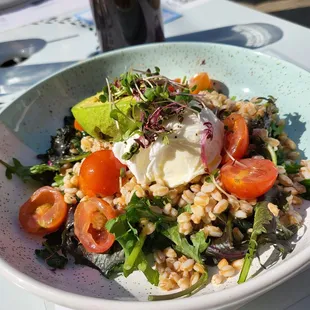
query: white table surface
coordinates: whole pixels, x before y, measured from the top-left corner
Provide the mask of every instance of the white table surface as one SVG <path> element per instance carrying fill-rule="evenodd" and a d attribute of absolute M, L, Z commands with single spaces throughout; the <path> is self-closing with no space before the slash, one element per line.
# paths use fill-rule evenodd
<path fill-rule="evenodd" d="M 189 9 L 182 12 L 183 17 L 165 25 L 165 33 L 167 38 L 184 34 L 242 24 L 256 24 L 249 27 L 251 36 L 247 36 L 247 45 L 260 45 L 269 35 L 265 30 L 257 27 L 257 23 L 262 23 L 278 27 L 283 33 L 283 37 L 275 43 L 255 49 L 255 50 L 287 60 L 310 71 L 310 30 L 272 16 L 266 15 L 224 0 L 209 0 L 208 2 L 197 7 L 193 6 Z M 310 309 L 310 268 L 290 280 L 244 306 L 238 309 L 245 310 L 249 309 L 254 310 L 268 309 L 277 310 L 299 310 Z M 60 63 L 81 60 L 95 50 L 96 44 L 94 33 L 90 31 L 86 32 L 77 27 L 65 28 L 70 34 L 70 39 L 65 39 L 55 42 L 56 38 L 48 38 L 55 43 L 48 43 L 46 47 L 26 61 L 23 65 L 32 65 L 56 62 Z M 0 277 L 0 292 L 1 299 L 0 310 L 62 310 L 67 309 L 37 297 L 17 287 Z M 0 43 L 14 39 L 25 39 L 39 29 L 34 26 L 25 27 L 0 33 Z M 12 95 L 0 97 L 0 101 L 8 104 L 20 94 L 18 93 Z M 67 34 L 62 31 L 56 31 L 56 37 L 65 38 Z M 40 32 L 37 37 L 46 38 L 46 32 Z M 235 30 L 241 32 L 247 31 L 240 27 Z M 82 38 L 83 44 L 79 45 Z M 206 33 L 206 41 L 209 34 Z M 74 46 L 80 46 L 79 50 Z"/>

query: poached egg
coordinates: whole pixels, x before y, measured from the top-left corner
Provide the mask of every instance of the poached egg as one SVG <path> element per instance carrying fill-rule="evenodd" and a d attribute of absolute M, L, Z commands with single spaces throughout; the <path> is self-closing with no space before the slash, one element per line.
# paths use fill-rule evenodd
<path fill-rule="evenodd" d="M 115 143 L 113 147 L 113 153 L 119 160 L 129 168 L 140 184 L 149 184 L 159 179 L 163 180 L 167 185 L 171 188 L 187 183 L 197 176 L 203 174 L 207 171 L 212 172 L 221 163 L 221 151 L 223 146 L 224 130 L 223 124 L 214 114 L 209 108 L 203 108 L 200 113 L 195 113 L 188 111 L 184 112 L 182 122 L 179 121 L 177 115 L 171 118 L 163 124 L 172 133 L 166 134 L 170 143 L 164 143 L 161 135 L 147 148 L 140 147 L 139 152 L 133 155 L 131 159 L 127 160 L 122 159 L 122 155 L 128 151 L 139 135 L 137 134 L 124 141 Z"/>

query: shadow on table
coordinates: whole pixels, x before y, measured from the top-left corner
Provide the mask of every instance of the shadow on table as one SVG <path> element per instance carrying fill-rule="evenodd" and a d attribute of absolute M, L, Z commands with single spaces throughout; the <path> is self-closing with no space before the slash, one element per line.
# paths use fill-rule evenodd
<path fill-rule="evenodd" d="M 235 25 L 208 30 L 172 37 L 166 39 L 167 42 L 186 41 L 202 42 L 219 43 L 254 49 L 260 48 L 274 43 L 280 40 L 283 36 L 283 31 L 278 27 L 270 24 L 264 23 L 251 23 L 249 24 L 245 24 Z"/>

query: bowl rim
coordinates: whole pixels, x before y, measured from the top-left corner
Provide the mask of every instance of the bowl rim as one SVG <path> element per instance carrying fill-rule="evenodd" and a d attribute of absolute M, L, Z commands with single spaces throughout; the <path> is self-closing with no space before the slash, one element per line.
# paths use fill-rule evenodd
<path fill-rule="evenodd" d="M 143 310 L 147 308 L 151 310 L 158 310 L 157 308 L 162 305 L 168 309 L 182 310 L 191 309 L 202 309 L 206 307 L 206 297 L 208 302 L 208 307 L 215 307 L 219 309 L 225 306 L 239 305 L 262 294 L 280 284 L 295 275 L 309 264 L 310 252 L 310 247 L 306 247 L 290 259 L 285 260 L 281 265 L 276 265 L 271 269 L 257 277 L 249 280 L 245 283 L 239 285 L 215 292 L 198 296 L 196 295 L 189 298 L 152 302 L 144 301 L 131 301 L 113 300 L 95 297 L 86 296 L 61 290 L 38 281 L 16 269 L 0 257 L 0 274 L 13 283 L 22 288 L 28 291 L 52 302 L 76 309 L 88 309 L 91 307 L 95 309 L 101 309 L 106 306 L 109 309 L 118 309 L 123 306 L 133 307 L 138 310 Z M 249 55 L 255 54 L 270 61 L 274 61 L 279 62 L 292 69 L 297 70 L 310 77 L 309 72 L 293 64 L 281 59 L 255 51 L 239 47 L 221 44 L 198 42 L 166 42 L 164 43 L 154 43 L 130 47 L 107 52 L 89 59 L 71 65 L 59 71 L 40 81 L 22 93 L 12 103 L 7 105 L 0 113 L 0 120 L 2 113 L 11 107 L 27 93 L 50 79 L 62 74 L 63 72 L 99 59 L 103 59 L 108 58 L 113 55 L 123 54 L 130 50 L 142 50 L 152 48 L 160 48 L 163 46 L 199 46 L 209 48 L 215 47 L 223 50 L 228 53 L 231 50 L 237 50 Z"/>

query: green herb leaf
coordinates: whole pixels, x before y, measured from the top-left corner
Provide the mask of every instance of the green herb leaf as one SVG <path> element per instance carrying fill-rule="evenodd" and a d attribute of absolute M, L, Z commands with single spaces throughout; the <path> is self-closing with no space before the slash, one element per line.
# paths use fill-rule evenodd
<path fill-rule="evenodd" d="M 144 197 L 142 198 L 137 197 L 134 193 L 131 200 L 126 208 L 126 216 L 129 222 L 133 224 L 138 223 L 141 218 L 145 218 L 154 223 L 168 223 L 176 221 L 174 218 L 161 214 L 155 212 L 149 207 L 154 206 L 162 207 L 169 201 L 163 197 L 156 197 L 152 199 L 148 199 Z"/>
<path fill-rule="evenodd" d="M 282 149 L 278 149 L 276 152 L 277 159 L 277 163 L 278 165 L 282 165 L 284 163 L 285 159 L 285 155 Z"/>
<path fill-rule="evenodd" d="M 64 185 L 64 176 L 57 174 L 56 174 L 54 178 L 54 182 L 58 185 L 56 186 L 59 187 L 63 185 Z"/>
<path fill-rule="evenodd" d="M 142 250 L 146 237 L 145 235 L 141 234 L 137 238 L 137 230 L 132 226 L 139 221 L 140 217 L 135 215 L 133 211 L 129 212 L 127 211 L 126 213 L 114 219 L 108 221 L 106 225 L 107 230 L 115 235 L 116 239 L 120 244 L 123 248 L 125 255 L 125 262 L 123 268 L 123 272 L 125 277 L 129 276 L 134 270 L 139 270 L 143 271 L 145 275 L 149 282 L 155 285 L 158 285 L 159 275 L 157 271 L 152 269 L 147 260 Z"/>
<path fill-rule="evenodd" d="M 7 178 L 11 180 L 12 179 L 12 175 L 15 174 L 19 177 L 25 182 L 27 181 L 31 178 L 31 174 L 29 168 L 30 167 L 24 166 L 15 158 L 13 158 L 13 165 L 10 165 L 1 160 L 0 161 L 1 164 L 6 167 L 6 171 L 5 174 Z"/>
<path fill-rule="evenodd" d="M 184 212 L 192 213 L 191 206 L 191 204 L 188 204 L 183 207 L 178 209 L 178 213 L 180 214 Z"/>
<path fill-rule="evenodd" d="M 284 167 L 287 173 L 290 174 L 294 174 L 298 173 L 300 169 L 303 166 L 297 163 L 293 163 L 289 164 L 286 163 Z"/>
<path fill-rule="evenodd" d="M 161 232 L 163 235 L 173 241 L 175 245 L 175 249 L 186 256 L 191 258 L 200 263 L 202 263 L 202 260 L 200 254 L 200 250 L 204 248 L 205 249 L 209 246 L 205 239 L 200 234 L 200 232 L 195 235 L 198 235 L 191 238 L 193 238 L 192 242 L 196 242 L 192 246 L 185 237 L 180 234 L 178 229 L 178 225 L 174 225 L 169 227 L 164 227 Z"/>
<path fill-rule="evenodd" d="M 122 159 L 127 160 L 131 159 L 133 155 L 137 154 L 139 152 L 140 146 L 138 143 L 133 143 L 130 148 L 129 151 L 130 152 L 127 152 L 122 155 Z"/>
<path fill-rule="evenodd" d="M 192 242 L 194 247 L 197 249 L 199 254 L 205 251 L 209 245 L 210 244 L 206 242 L 206 239 L 203 231 L 200 231 L 195 234 L 191 235 L 191 237 L 190 238 Z"/>
<path fill-rule="evenodd" d="M 154 89 L 152 88 L 146 88 L 145 93 L 144 91 L 144 96 L 148 99 L 146 100 L 153 101 L 155 99 L 156 93 Z"/>
<path fill-rule="evenodd" d="M 43 172 L 50 171 L 59 171 L 60 167 L 57 165 L 52 165 L 42 164 L 38 164 L 40 165 L 35 165 L 31 167 L 30 168 L 30 172 L 33 174 L 42 174 Z"/>
<path fill-rule="evenodd" d="M 195 85 L 191 88 L 191 92 L 193 92 L 197 89 L 197 85 Z"/>
<path fill-rule="evenodd" d="M 260 202 L 255 207 L 255 211 L 253 229 L 249 242 L 248 251 L 246 255 L 239 278 L 238 283 L 240 284 L 245 282 L 247 278 L 251 265 L 256 253 L 258 245 L 257 240 L 258 236 L 262 234 L 267 232 L 266 226 L 270 223 L 273 218 L 273 216 L 269 210 L 267 206 L 268 202 Z"/>
<path fill-rule="evenodd" d="M 274 121 L 273 120 L 270 124 L 269 131 L 269 135 L 274 138 L 277 138 L 282 132 L 283 134 L 284 126 L 285 125 L 279 125 Z"/>
<path fill-rule="evenodd" d="M 66 156 L 62 157 L 62 158 L 55 162 L 55 164 L 63 165 L 67 163 L 70 163 L 80 161 L 85 158 L 91 154 L 90 152 L 86 152 L 88 153 L 83 153 L 78 155 Z"/>
<path fill-rule="evenodd" d="M 104 103 L 107 101 L 107 96 L 103 94 L 102 93 L 99 97 L 99 100 Z"/>
<path fill-rule="evenodd" d="M 302 194 L 301 193 L 302 198 L 307 199 L 305 200 L 310 200 L 310 179 L 306 179 L 300 182 L 300 183 L 306 187 L 306 193 Z"/>

